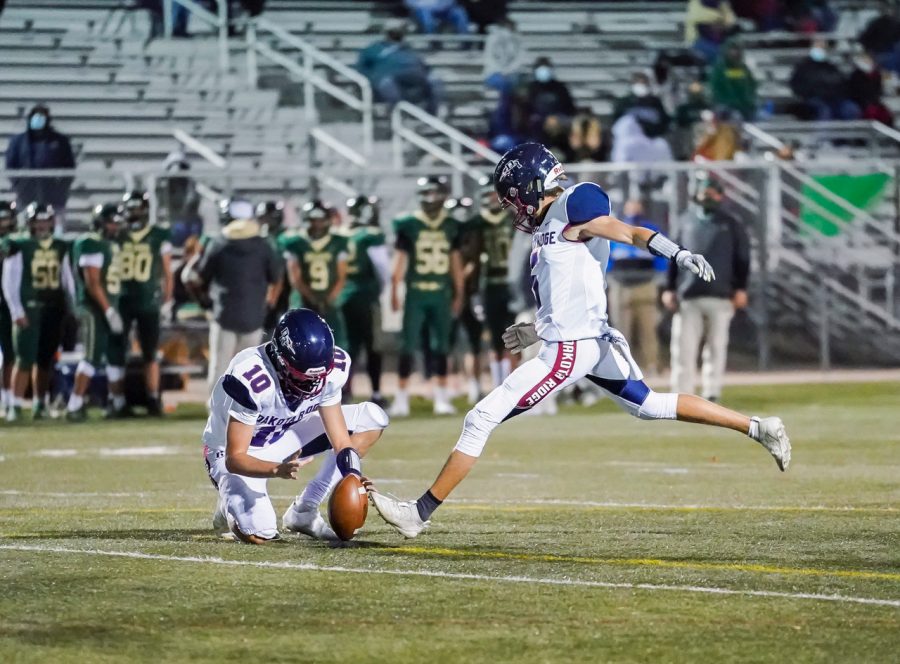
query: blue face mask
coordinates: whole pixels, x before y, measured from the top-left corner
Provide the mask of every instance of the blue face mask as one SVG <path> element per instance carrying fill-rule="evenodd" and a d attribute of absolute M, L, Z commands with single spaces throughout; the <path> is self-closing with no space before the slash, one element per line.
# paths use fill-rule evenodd
<path fill-rule="evenodd" d="M 553 78 L 553 69 L 548 66 L 540 66 L 535 69 L 534 75 L 535 79 L 539 82 L 550 82 Z"/>
<path fill-rule="evenodd" d="M 818 62 L 824 62 L 827 58 L 827 54 L 824 49 L 818 47 L 814 47 L 810 49 L 809 56 L 813 61 Z"/>
<path fill-rule="evenodd" d="M 46 127 L 47 123 L 47 117 L 43 114 L 38 113 L 31 116 L 29 120 L 29 127 L 31 130 L 38 131 L 42 130 Z"/>

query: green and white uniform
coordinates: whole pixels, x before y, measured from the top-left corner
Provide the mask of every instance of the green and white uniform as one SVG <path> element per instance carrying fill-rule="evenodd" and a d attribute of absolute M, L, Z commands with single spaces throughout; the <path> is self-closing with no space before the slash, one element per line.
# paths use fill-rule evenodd
<path fill-rule="evenodd" d="M 327 303 L 327 296 L 333 288 L 338 278 L 338 262 L 347 259 L 348 247 L 348 237 L 330 232 L 315 240 L 304 234 L 282 236 L 282 250 L 286 261 L 297 261 L 304 281 L 315 297 L 311 302 L 303 301 L 301 305 L 317 312 L 326 320 L 333 330 L 336 344 L 343 347 L 347 345 L 345 322 L 340 307 Z"/>
<path fill-rule="evenodd" d="M 403 353 L 413 353 L 422 346 L 423 330 L 427 325 L 430 350 L 438 354 L 445 354 L 449 352 L 452 318 L 453 285 L 450 269 L 450 253 L 459 247 L 460 235 L 458 222 L 442 211 L 436 219 L 430 219 L 420 211 L 394 220 L 395 247 L 407 253 L 409 259 L 406 274 L 406 289 L 401 344 Z"/>
<path fill-rule="evenodd" d="M 76 300 L 78 307 L 82 339 L 85 349 L 85 360 L 95 367 L 102 367 L 106 362 L 112 334 L 104 312 L 101 307 L 91 296 L 86 286 L 85 271 L 88 267 L 98 268 L 100 272 L 100 280 L 110 307 L 118 307 L 121 288 L 121 248 L 117 242 L 103 238 L 100 234 L 93 232 L 80 236 L 75 242 L 72 249 L 72 262 L 75 266 L 76 282 Z"/>
<path fill-rule="evenodd" d="M 385 236 L 379 227 L 364 226 L 350 230 L 347 259 L 348 265 L 347 282 L 338 299 L 347 326 L 348 350 L 352 358 L 357 358 L 363 348 L 379 351 L 380 342 L 380 309 L 379 300 L 383 284 L 389 273 L 389 259 Z"/>
<path fill-rule="evenodd" d="M 110 348 L 109 359 L 110 364 L 124 367 L 127 341 L 132 325 L 136 324 L 143 362 L 155 361 L 160 339 L 160 313 L 163 297 L 162 289 L 164 268 L 162 258 L 172 252 L 169 227 L 152 225 L 139 231 L 127 233 L 122 241 L 119 261 L 121 284 L 119 308 L 124 328 L 123 343 L 116 343 Z"/>
<path fill-rule="evenodd" d="M 481 272 L 480 287 L 486 320 L 490 333 L 492 350 L 501 354 L 504 349 L 502 334 L 516 320 L 509 308 L 510 294 L 508 280 L 508 263 L 513 234 L 515 230 L 506 211 L 502 210 L 495 214 L 487 209 L 483 209 L 467 223 L 467 227 L 479 235 L 478 243 L 481 253 Z"/>
<path fill-rule="evenodd" d="M 36 363 L 43 368 L 51 368 L 60 342 L 63 328 L 61 324 L 67 309 L 67 293 L 72 294 L 74 284 L 68 255 L 70 247 L 64 240 L 53 238 L 38 240 L 27 235 L 19 235 L 7 238 L 4 245 L 7 256 L 3 264 L 3 293 L 13 321 L 23 317 L 27 318 L 29 326 L 22 328 L 13 326 L 13 346 L 19 367 L 26 370 Z"/>

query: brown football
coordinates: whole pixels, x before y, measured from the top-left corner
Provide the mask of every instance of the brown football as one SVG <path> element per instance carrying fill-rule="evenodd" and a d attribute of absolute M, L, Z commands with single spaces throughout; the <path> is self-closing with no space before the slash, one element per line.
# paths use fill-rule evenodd
<path fill-rule="evenodd" d="M 368 498 L 366 490 L 358 476 L 351 473 L 343 478 L 334 489 L 329 499 L 328 514 L 331 527 L 339 538 L 344 541 L 348 541 L 353 538 L 357 531 L 365 522 L 368 510 Z"/>

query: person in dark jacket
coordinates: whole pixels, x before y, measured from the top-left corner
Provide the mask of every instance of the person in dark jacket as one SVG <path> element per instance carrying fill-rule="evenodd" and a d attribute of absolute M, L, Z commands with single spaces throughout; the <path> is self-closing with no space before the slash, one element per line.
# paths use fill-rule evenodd
<path fill-rule="evenodd" d="M 900 74 L 900 19 L 897 15 L 897 9 L 893 2 L 886 1 L 881 4 L 881 13 L 869 22 L 858 38 L 859 42 L 868 53 L 872 54 L 881 67 Z"/>
<path fill-rule="evenodd" d="M 215 239 L 205 248 L 193 275 L 188 277 L 202 289 L 208 289 L 213 309 L 213 319 L 210 326 L 209 390 L 225 370 L 232 357 L 241 349 L 260 344 L 267 310 L 275 305 L 278 293 L 277 286 L 282 279 L 283 267 L 272 244 L 260 234 L 260 226 L 254 217 L 254 208 L 249 201 L 234 199 L 222 203 L 222 221 L 226 223 L 221 237 Z"/>
<path fill-rule="evenodd" d="M 827 44 L 824 40 L 818 39 L 812 43 L 808 56 L 796 64 L 790 79 L 790 86 L 799 103 L 799 111 L 798 115 L 802 118 L 818 120 L 852 120 L 859 119 L 861 115 L 860 109 L 849 97 L 847 90 L 847 80 L 840 70 L 829 59 Z"/>
<path fill-rule="evenodd" d="M 26 130 L 10 138 L 5 157 L 5 168 L 10 170 L 75 169 L 75 160 L 69 138 L 53 128 L 49 108 L 41 103 L 31 108 L 26 120 Z M 53 206 L 56 216 L 56 232 L 60 233 L 64 226 L 65 207 L 73 177 L 9 177 L 16 196 L 20 210 L 33 203 Z"/>
<path fill-rule="evenodd" d="M 663 303 L 666 308 L 674 312 L 670 350 L 672 367 L 671 382 L 674 390 L 694 389 L 698 352 L 703 338 L 702 396 L 713 401 L 720 399 L 726 362 L 730 323 L 735 311 L 748 306 L 747 287 L 750 268 L 749 238 L 740 221 L 723 207 L 724 196 L 720 183 L 708 179 L 700 188 L 696 200 L 682 226 L 679 243 L 702 253 L 713 267 L 716 277 L 713 282 L 706 282 L 686 273 L 679 275 L 669 271 Z"/>
<path fill-rule="evenodd" d="M 861 110 L 863 119 L 876 120 L 890 126 L 893 126 L 893 115 L 882 101 L 883 86 L 882 73 L 872 56 L 863 52 L 854 59 L 854 68 L 849 77 L 847 90 L 849 97 Z"/>
<path fill-rule="evenodd" d="M 632 77 L 630 94 L 616 100 L 613 113 L 613 124 L 626 114 L 630 114 L 636 119 L 644 134 L 648 138 L 657 138 L 667 133 L 670 122 L 670 117 L 666 111 L 660 98 L 652 93 L 649 76 L 642 72 L 635 72 Z"/>
<path fill-rule="evenodd" d="M 546 136 L 545 128 L 549 119 L 551 125 L 558 126 L 568 125 L 569 120 L 575 115 L 577 110 L 567 85 L 556 78 L 552 61 L 547 57 L 539 57 L 535 62 L 533 70 L 533 78 L 524 89 L 517 93 L 516 104 L 526 109 L 528 129 L 531 138 L 543 140 Z"/>

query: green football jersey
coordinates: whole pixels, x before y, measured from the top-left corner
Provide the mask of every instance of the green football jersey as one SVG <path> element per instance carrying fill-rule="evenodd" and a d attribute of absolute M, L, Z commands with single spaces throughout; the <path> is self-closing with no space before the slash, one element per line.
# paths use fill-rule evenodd
<path fill-rule="evenodd" d="M 376 269 L 368 253 L 369 248 L 385 245 L 385 236 L 379 227 L 366 226 L 352 230 L 348 240 L 348 261 L 347 282 L 339 300 L 343 302 L 357 295 L 364 295 L 376 301 L 380 295 L 381 287 Z"/>
<path fill-rule="evenodd" d="M 87 291 L 83 272 L 84 267 L 78 266 L 82 257 L 88 255 L 101 255 L 103 260 L 100 270 L 101 279 L 109 304 L 113 306 L 117 305 L 121 290 L 121 248 L 117 242 L 103 238 L 96 232 L 81 235 L 75 242 L 72 249 L 72 264 L 76 279 L 77 302 L 81 305 L 97 304 Z"/>
<path fill-rule="evenodd" d="M 325 295 L 334 287 L 337 280 L 337 266 L 340 258 L 346 259 L 348 242 L 346 237 L 332 233 L 328 233 L 321 238 L 313 239 L 305 234 L 299 234 L 287 237 L 282 240 L 282 247 L 285 252 L 294 256 L 298 261 L 304 281 L 314 293 Z"/>
<path fill-rule="evenodd" d="M 484 282 L 489 285 L 506 284 L 507 280 L 509 256 L 513 235 L 515 229 L 511 222 L 509 214 L 503 210 L 496 214 L 484 209 L 467 223 L 480 234 L 481 257 Z"/>
<path fill-rule="evenodd" d="M 127 233 L 121 245 L 120 266 L 120 276 L 122 284 L 120 297 L 137 310 L 147 310 L 160 306 L 162 291 L 163 261 L 163 247 L 170 243 L 170 231 L 167 227 L 151 225 L 141 231 Z"/>
<path fill-rule="evenodd" d="M 26 307 L 44 304 L 61 305 L 65 297 L 64 289 L 61 280 L 63 262 L 70 249 L 69 243 L 59 238 L 49 238 L 40 241 L 28 235 L 19 235 L 8 239 L 7 251 L 10 256 L 22 254 L 23 270 L 20 291 L 21 303 Z"/>
<path fill-rule="evenodd" d="M 394 220 L 393 226 L 396 237 L 396 247 L 408 253 L 409 260 L 406 276 L 407 288 L 422 291 L 438 291 L 452 288 L 452 280 L 450 274 L 450 251 L 459 248 L 459 223 L 443 211 L 436 219 L 428 219 L 421 211 Z"/>

